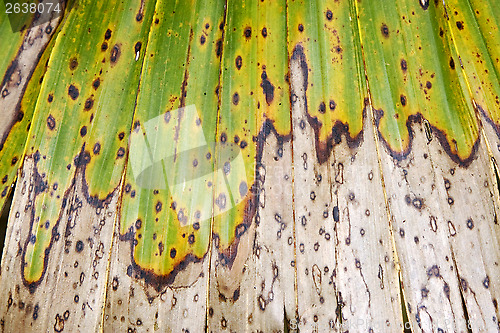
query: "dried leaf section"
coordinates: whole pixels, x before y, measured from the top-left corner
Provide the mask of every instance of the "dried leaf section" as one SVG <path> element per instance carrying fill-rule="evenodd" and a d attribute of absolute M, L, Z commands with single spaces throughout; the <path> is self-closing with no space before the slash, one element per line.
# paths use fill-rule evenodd
<path fill-rule="evenodd" d="M 357 4 L 367 79 L 370 93 L 370 103 L 375 122 L 381 170 L 384 180 L 384 188 L 395 247 L 401 270 L 402 282 L 411 329 L 415 331 L 466 331 L 468 327 L 478 331 L 495 330 L 498 324 L 498 309 L 494 307 L 497 292 L 487 284 L 480 289 L 478 280 L 489 279 L 490 269 L 496 270 L 494 262 L 498 260 L 497 188 L 490 186 L 496 180 L 489 161 L 488 143 L 481 134 L 481 126 L 462 69 L 466 68 L 452 34 L 449 18 L 442 2 L 401 1 L 394 5 L 366 3 Z M 479 261 L 473 264 L 465 253 L 473 254 Z M 471 283 L 474 297 L 469 294 Z M 479 227 L 475 221 L 482 221 Z"/>

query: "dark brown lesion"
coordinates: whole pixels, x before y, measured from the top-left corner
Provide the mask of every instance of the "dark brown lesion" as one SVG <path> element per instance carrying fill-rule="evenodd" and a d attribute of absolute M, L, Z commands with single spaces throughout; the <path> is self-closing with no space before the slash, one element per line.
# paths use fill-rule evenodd
<path fill-rule="evenodd" d="M 242 57 L 239 55 L 238 55 L 235 60 L 235 64 L 237 69 L 240 70 L 242 66 Z"/>
<path fill-rule="evenodd" d="M 383 23 L 381 26 L 381 31 L 382 35 L 386 38 L 390 38 L 389 37 L 390 34 L 389 29 L 386 23 Z"/>
<path fill-rule="evenodd" d="M 116 64 L 120 57 L 121 53 L 120 45 L 119 44 L 115 44 L 112 49 L 111 51 L 110 58 L 112 68 L 115 64 Z"/>
<path fill-rule="evenodd" d="M 68 88 L 68 94 L 72 100 L 76 100 L 79 96 L 79 90 L 75 85 L 71 84 L 70 85 Z"/>
<path fill-rule="evenodd" d="M 71 71 L 74 71 L 78 66 L 78 61 L 76 57 L 72 57 L 69 62 L 69 67 Z"/>
<path fill-rule="evenodd" d="M 50 113 L 49 116 L 47 118 L 46 123 L 47 121 L 47 126 L 51 131 L 55 129 L 56 123 L 55 119 Z"/>
<path fill-rule="evenodd" d="M 427 10 L 429 5 L 429 0 L 418 0 L 420 5 L 421 6 L 423 10 Z M 435 1 L 436 7 L 437 5 L 437 1 Z"/>
<path fill-rule="evenodd" d="M 141 0 L 141 4 L 139 10 L 136 15 L 135 20 L 140 23 L 141 22 L 142 22 L 144 15 L 144 10 L 145 0 Z"/>
<path fill-rule="evenodd" d="M 84 106 L 84 111 L 88 111 L 92 109 L 94 104 L 94 99 L 91 97 L 90 97 L 85 101 Z"/>
<path fill-rule="evenodd" d="M 262 89 L 265 96 L 266 101 L 267 105 L 271 104 L 274 98 L 274 92 L 275 88 L 273 84 L 269 81 L 266 71 L 264 70 L 261 75 L 261 81 L 262 79 L 260 86 Z"/>
<path fill-rule="evenodd" d="M 191 58 L 191 47 L 193 36 L 193 29 L 191 29 L 190 32 L 188 45 L 187 54 L 185 62 L 185 68 L 183 80 L 181 87 L 180 105 L 178 106 L 181 108 L 185 107 L 185 102 L 187 95 L 187 90 L 189 75 L 189 66 Z M 179 120 L 180 122 L 180 117 Z"/>
<path fill-rule="evenodd" d="M 0 88 L 2 88 L 2 97 L 5 98 L 9 93 L 7 89 L 7 84 L 12 85 L 16 85 L 18 86 L 20 82 L 20 77 L 16 80 L 15 81 L 14 75 L 17 71 L 18 74 L 20 71 L 17 57 L 18 57 L 20 52 L 19 51 L 16 57 L 11 63 L 8 67 L 5 73 L 1 83 Z"/>

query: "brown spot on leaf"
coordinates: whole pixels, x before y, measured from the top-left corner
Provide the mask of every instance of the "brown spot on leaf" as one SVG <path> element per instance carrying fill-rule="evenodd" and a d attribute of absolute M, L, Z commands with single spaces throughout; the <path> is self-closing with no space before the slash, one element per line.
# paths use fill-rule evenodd
<path fill-rule="evenodd" d="M 405 95 L 401 94 L 400 97 L 400 101 L 402 106 L 406 106 L 407 100 Z"/>
<path fill-rule="evenodd" d="M 94 100 L 92 98 L 88 98 L 85 102 L 84 106 L 84 110 L 86 111 L 90 110 L 93 106 L 94 104 Z"/>
<path fill-rule="evenodd" d="M 419 3 L 423 10 L 427 10 L 429 5 L 429 0 L 420 0 Z M 411 13 L 414 15 L 414 12 Z M 435 1 L 436 3 L 436 0 Z"/>
<path fill-rule="evenodd" d="M 326 13 L 326 18 L 330 21 L 332 20 L 333 16 L 333 15 L 332 11 L 328 9 Z"/>
<path fill-rule="evenodd" d="M 324 114 L 326 111 L 326 106 L 324 102 L 321 102 L 318 108 L 318 111 L 322 114 Z"/>
<path fill-rule="evenodd" d="M 113 291 L 116 291 L 118 289 L 119 285 L 119 281 L 117 276 L 115 276 L 112 281 L 112 287 Z"/>
<path fill-rule="evenodd" d="M 489 276 L 486 276 L 484 280 L 483 281 L 483 286 L 487 289 L 489 288 L 490 282 Z"/>
<path fill-rule="evenodd" d="M 222 53 L 223 43 L 222 45 L 222 41 L 220 38 L 218 41 L 217 39 L 216 48 L 216 56 L 219 57 L 220 57 Z"/>
<path fill-rule="evenodd" d="M 423 204 L 423 199 L 419 198 L 414 198 L 412 201 L 413 206 L 417 209 L 420 210 L 422 208 Z"/>
<path fill-rule="evenodd" d="M 452 57 L 450 57 L 449 66 L 453 71 L 455 68 L 455 63 Z"/>
<path fill-rule="evenodd" d="M 329 102 L 329 107 L 331 111 L 334 111 L 336 107 L 336 105 L 335 101 L 331 100 Z"/>
<path fill-rule="evenodd" d="M 100 152 L 101 147 L 100 143 L 96 143 L 93 148 L 93 151 L 94 155 L 98 155 Z"/>
<path fill-rule="evenodd" d="M 239 299 L 240 293 L 240 288 L 238 287 L 233 293 L 233 301 L 237 301 Z"/>
<path fill-rule="evenodd" d="M 434 265 L 428 269 L 427 272 L 427 276 L 430 277 L 440 277 L 440 271 L 438 266 L 436 265 Z"/>
<path fill-rule="evenodd" d="M 76 100 L 78 98 L 79 94 L 79 89 L 75 86 L 72 84 L 71 84 L 68 89 L 68 95 L 69 95 L 71 99 Z"/>
<path fill-rule="evenodd" d="M 242 57 L 239 55 L 238 55 L 235 60 L 235 64 L 237 69 L 240 70 L 242 66 Z"/>
<path fill-rule="evenodd" d="M 136 54 L 140 52 L 142 45 L 143 44 L 139 41 L 135 44 L 134 49 Z"/>
<path fill-rule="evenodd" d="M 20 110 L 19 111 L 18 113 L 17 111 L 16 120 L 18 122 L 22 121 L 22 120 L 24 117 L 24 112 Z"/>
<path fill-rule="evenodd" d="M 110 59 L 111 63 L 115 64 L 118 60 L 120 56 L 121 53 L 119 48 L 118 44 L 115 44 L 112 49 Z"/>
<path fill-rule="evenodd" d="M 74 158 L 74 163 L 77 168 L 83 166 L 84 166 L 90 162 L 91 158 L 90 153 L 87 151 L 83 151 Z"/>
<path fill-rule="evenodd" d="M 50 130 L 54 130 L 55 126 L 56 126 L 56 122 L 53 116 L 51 115 L 49 115 L 47 119 L 47 125 Z"/>
<path fill-rule="evenodd" d="M 267 29 L 268 28 L 264 27 L 261 32 L 263 37 L 266 38 L 267 36 Z"/>
<path fill-rule="evenodd" d="M 96 90 L 97 90 L 100 85 L 100 78 L 96 78 L 93 82 L 92 85 L 95 91 Z"/>
<path fill-rule="evenodd" d="M 76 243 L 76 247 L 75 248 L 76 252 L 80 253 L 81 252 L 83 251 L 84 247 L 84 243 L 80 240 L 79 239 Z"/>
<path fill-rule="evenodd" d="M 74 57 L 70 59 L 69 66 L 70 70 L 75 70 L 78 66 L 78 62 L 76 58 L 77 57 Z"/>
<path fill-rule="evenodd" d="M 403 71 L 404 72 L 408 71 L 407 70 L 407 63 L 405 59 L 402 59 L 400 63 L 401 68 Z"/>
<path fill-rule="evenodd" d="M 384 22 L 381 26 L 381 31 L 383 36 L 387 38 L 389 37 L 389 29 L 388 27 Z"/>
<path fill-rule="evenodd" d="M 244 35 L 248 40 L 251 36 L 251 29 L 250 27 L 246 27 L 244 30 Z"/>
<path fill-rule="evenodd" d="M 298 25 L 298 30 L 301 32 L 305 31 L 304 30 L 304 26 L 301 24 Z"/>
<path fill-rule="evenodd" d="M 121 146 L 118 150 L 117 154 L 117 158 L 122 158 L 125 154 L 125 149 L 122 147 Z"/>
<path fill-rule="evenodd" d="M 80 130 L 80 136 L 83 137 L 87 134 L 87 128 L 86 126 L 82 126 Z"/>
<path fill-rule="evenodd" d="M 274 90 L 275 88 L 268 79 L 266 71 L 262 71 L 261 77 L 262 81 L 260 85 L 266 98 L 266 102 L 269 106 L 270 105 L 274 98 Z"/>
<path fill-rule="evenodd" d="M 239 101 L 239 95 L 236 91 L 233 95 L 232 102 L 234 105 L 238 105 Z"/>
<path fill-rule="evenodd" d="M 105 38 L 105 40 L 109 40 L 111 37 L 112 31 L 109 29 L 107 29 L 104 36 Z"/>
<path fill-rule="evenodd" d="M 462 21 L 458 21 L 457 20 L 456 25 L 459 30 L 463 30 L 464 28 L 463 22 Z"/>

